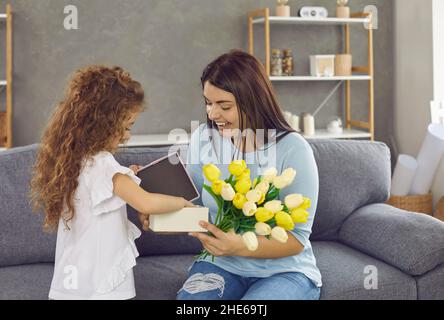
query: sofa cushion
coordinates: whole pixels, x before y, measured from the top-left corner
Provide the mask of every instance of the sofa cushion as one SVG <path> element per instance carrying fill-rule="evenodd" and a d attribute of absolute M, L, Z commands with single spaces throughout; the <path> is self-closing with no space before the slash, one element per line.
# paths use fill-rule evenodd
<path fill-rule="evenodd" d="M 311 239 L 316 240 L 336 240 L 338 231 L 342 224 L 349 215 L 357 209 L 369 204 L 385 202 L 389 196 L 391 177 L 390 151 L 386 145 L 378 142 L 358 141 L 349 141 L 321 140 L 319 141 L 310 141 L 318 167 L 320 184 L 318 205 Z"/>
<path fill-rule="evenodd" d="M 321 270 L 323 286 L 321 290 L 321 299 L 324 300 L 396 300 L 414 300 L 417 298 L 416 283 L 414 279 L 397 269 L 383 262 L 341 244 L 334 242 L 315 242 L 312 243 L 318 267 Z M 377 275 L 377 289 L 365 289 L 366 278 L 370 275 L 370 270 L 372 275 Z M 377 273 L 370 269 L 365 269 L 372 266 L 376 267 Z"/>
<path fill-rule="evenodd" d="M 177 292 L 182 286 L 188 275 L 188 269 L 191 265 L 193 260 L 193 255 L 174 255 L 172 256 L 158 256 L 138 258 L 134 272 L 136 291 L 136 299 L 143 300 L 174 300 Z M 47 300 L 53 274 L 54 264 L 31 264 L 27 265 L 4 267 L 0 268 L 0 300 Z"/>
<path fill-rule="evenodd" d="M 33 264 L 16 266 L 2 267 L 0 269 L 0 300 L 48 300 L 48 296 L 50 288 L 54 268 L 53 264 L 43 263 L 41 264 Z"/>
<path fill-rule="evenodd" d="M 193 259 L 193 255 L 172 255 L 170 256 L 161 256 L 143 257 L 137 259 L 137 264 L 134 271 L 137 300 L 174 300 L 178 291 L 181 289 L 188 276 L 188 270 L 192 263 Z"/>
<path fill-rule="evenodd" d="M 54 261 L 56 237 L 55 234 L 44 233 L 42 228 L 43 220 L 43 216 L 37 214 L 32 211 L 29 203 L 29 185 L 31 178 L 32 165 L 34 165 L 36 153 L 38 146 L 34 145 L 15 149 L 0 153 L 0 197 L 1 201 L 0 212 L 0 266 L 16 265 L 26 263 L 31 263 L 50 262 Z"/>
<path fill-rule="evenodd" d="M 418 291 L 418 299 L 423 300 L 439 300 L 444 301 L 444 264 L 442 264 L 429 272 L 421 276 L 416 278 L 417 285 Z"/>
<path fill-rule="evenodd" d="M 421 275 L 444 263 L 444 223 L 434 218 L 424 214 L 408 212 L 385 204 L 375 204 L 361 208 L 351 215 L 344 223 L 339 233 L 340 241 L 354 248 L 388 263 L 412 275 Z"/>

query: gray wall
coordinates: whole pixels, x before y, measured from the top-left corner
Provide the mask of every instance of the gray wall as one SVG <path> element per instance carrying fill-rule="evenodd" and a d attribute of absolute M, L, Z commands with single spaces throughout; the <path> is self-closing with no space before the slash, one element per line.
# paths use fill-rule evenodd
<path fill-rule="evenodd" d="M 66 81 L 73 70 L 88 64 L 99 63 L 120 65 L 129 70 L 145 86 L 149 99 L 149 111 L 141 117 L 133 130 L 134 134 L 153 133 L 166 133 L 175 128 L 190 129 L 190 120 L 204 120 L 199 78 L 203 67 L 214 58 L 232 48 L 247 49 L 247 26 L 246 13 L 251 10 L 268 6 L 274 11 L 275 0 L 171 0 L 167 1 L 151 0 L 12 0 L 14 15 L 14 144 L 18 146 L 37 142 L 55 103 L 61 98 Z M 376 138 L 390 143 L 393 132 L 393 36 L 392 27 L 393 5 L 391 0 L 353 0 L 350 5 L 353 11 L 361 11 L 365 5 L 374 4 L 379 8 L 379 29 L 375 33 L 376 101 Z M 308 74 L 308 54 L 333 54 L 341 51 L 341 29 L 337 27 L 316 27 L 274 26 L 272 30 L 272 47 L 290 47 L 294 50 L 296 74 Z M 275 84 L 283 108 L 295 113 L 313 112 L 336 83 L 290 83 Z M 366 32 L 360 25 L 352 28 L 352 51 L 356 64 L 365 64 L 367 57 Z M 352 83 L 352 110 L 355 117 L 365 117 L 367 113 L 367 83 Z M 69 4 L 75 4 L 79 10 L 79 30 L 67 31 L 63 28 L 63 7 Z M 323 128 L 329 119 L 342 110 L 343 101 L 337 94 L 318 116 L 317 124 Z M 330 15 L 334 15 L 335 1 L 329 0 L 307 1 L 290 1 L 294 15 L 301 5 L 313 4 L 324 5 L 329 9 Z M 261 27 L 256 27 L 257 39 L 262 37 Z M 1 0 L 3 9 L 6 1 Z"/>

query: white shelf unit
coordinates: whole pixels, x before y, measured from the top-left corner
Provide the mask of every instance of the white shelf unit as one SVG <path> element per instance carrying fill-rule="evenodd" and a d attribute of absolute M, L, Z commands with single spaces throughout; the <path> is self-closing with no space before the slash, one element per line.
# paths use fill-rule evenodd
<path fill-rule="evenodd" d="M 357 24 L 366 24 L 370 23 L 370 19 L 366 18 L 334 18 L 330 17 L 326 18 L 314 18 L 292 17 L 281 17 L 269 16 L 269 20 L 270 24 L 302 24 L 307 25 L 305 24 L 324 25 L 334 25 Z M 262 18 L 253 19 L 253 24 L 264 24 L 266 19 L 267 18 L 261 17 Z"/>
<path fill-rule="evenodd" d="M 343 139 L 368 138 L 373 141 L 375 137 L 374 112 L 374 65 L 373 42 L 373 26 L 371 13 L 363 12 L 351 14 L 351 18 L 333 18 L 335 17 L 321 18 L 283 17 L 270 16 L 270 8 L 263 8 L 248 13 L 249 53 L 254 55 L 254 25 L 264 25 L 265 61 L 265 66 L 267 74 L 272 82 L 277 82 L 306 81 L 310 82 L 321 81 L 345 81 L 345 126 L 343 134 L 333 135 L 327 132 L 327 130 L 317 129 L 315 135 L 307 138 L 312 139 Z M 344 30 L 345 46 L 344 54 L 351 54 L 350 43 L 350 25 L 364 26 L 368 31 L 368 65 L 364 66 L 354 66 L 352 69 L 354 75 L 343 77 L 318 77 L 306 76 L 278 77 L 270 76 L 271 64 L 271 25 L 307 25 L 342 26 Z M 369 104 L 368 109 L 368 121 L 360 121 L 351 119 L 351 81 L 367 81 L 369 94 L 368 97 Z"/>
<path fill-rule="evenodd" d="M 371 80 L 371 77 L 367 75 L 354 75 L 352 76 L 340 76 L 324 77 L 302 76 L 270 76 L 270 80 L 275 82 L 296 81 L 348 81 L 346 80 L 355 81 L 366 81 Z"/>
<path fill-rule="evenodd" d="M 6 86 L 7 85 L 7 81 L 5 80 L 0 80 L 0 86 Z"/>
<path fill-rule="evenodd" d="M 7 19 L 7 14 L 0 14 L 0 19 Z"/>

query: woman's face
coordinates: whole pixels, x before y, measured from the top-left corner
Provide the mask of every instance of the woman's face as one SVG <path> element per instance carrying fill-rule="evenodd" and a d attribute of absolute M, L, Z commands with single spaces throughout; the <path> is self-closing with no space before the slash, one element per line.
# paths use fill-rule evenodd
<path fill-rule="evenodd" d="M 209 119 L 214 122 L 218 129 L 220 134 L 228 137 L 232 137 L 234 133 L 233 130 L 240 128 L 240 122 L 236 100 L 233 94 L 216 87 L 207 81 L 204 86 L 204 91 L 203 93 L 206 105 L 206 111 Z"/>

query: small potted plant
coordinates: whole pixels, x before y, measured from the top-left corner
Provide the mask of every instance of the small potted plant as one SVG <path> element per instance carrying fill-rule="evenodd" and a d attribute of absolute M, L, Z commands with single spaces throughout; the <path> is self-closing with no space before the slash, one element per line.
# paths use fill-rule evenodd
<path fill-rule="evenodd" d="M 348 0 L 337 0 L 337 4 L 336 15 L 338 18 L 350 18 L 350 8 L 346 5 L 348 4 Z"/>
<path fill-rule="evenodd" d="M 281 17 L 290 17 L 290 6 L 288 6 L 288 0 L 277 0 L 276 12 L 276 16 Z"/>

